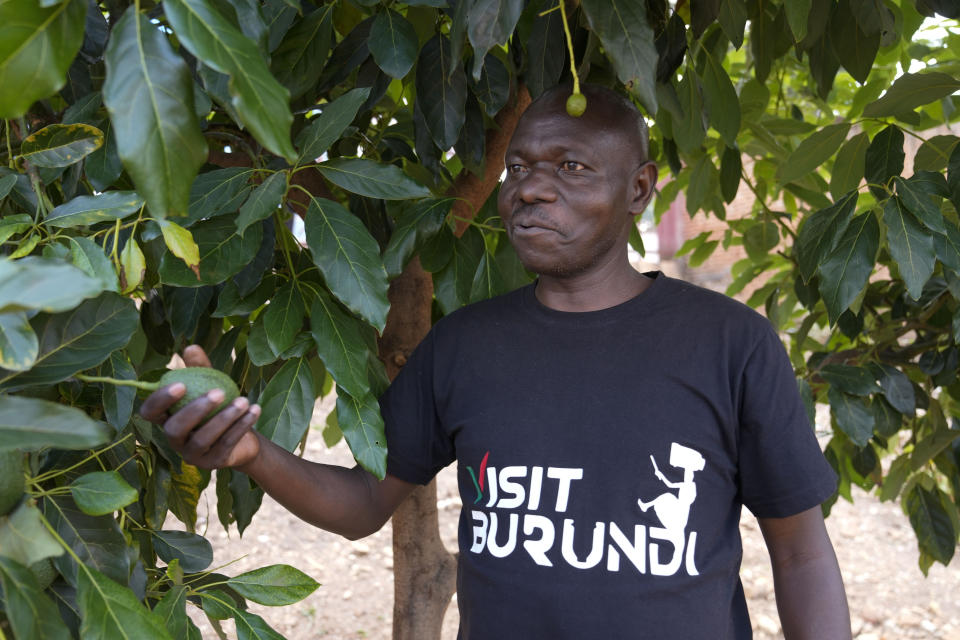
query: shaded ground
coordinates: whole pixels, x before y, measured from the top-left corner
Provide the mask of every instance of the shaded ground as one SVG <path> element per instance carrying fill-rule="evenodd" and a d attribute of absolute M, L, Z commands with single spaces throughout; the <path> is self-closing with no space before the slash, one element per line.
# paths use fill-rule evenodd
<path fill-rule="evenodd" d="M 208 511 L 211 519 L 206 534 L 214 545 L 216 566 L 238 560 L 223 571 L 230 575 L 273 563 L 288 563 L 306 572 L 323 585 L 308 599 L 286 608 L 251 607 L 289 640 L 371 638 L 389 640 L 392 615 L 392 554 L 390 525 L 362 541 L 352 542 L 313 528 L 295 518 L 268 497 L 241 540 L 233 529 L 229 539 L 216 518 L 213 494 L 201 501 L 201 515 Z M 883 503 L 861 492 L 853 505 L 840 501 L 826 523 L 838 554 L 852 612 L 854 636 L 860 640 L 890 640 L 917 639 L 960 640 L 960 567 L 955 560 L 951 567 L 935 565 L 926 579 L 917 567 L 915 536 L 897 504 Z M 759 530 L 748 513 L 740 524 L 745 543 L 742 575 L 757 640 L 781 638 L 774 599 L 771 572 Z M 444 539 L 450 549 L 456 547 L 456 522 L 460 505 L 452 469 L 442 472 L 439 482 L 440 519 Z M 349 465 L 353 461 L 344 444 L 327 451 L 317 432 L 306 454 L 313 460 Z M 444 640 L 456 639 L 457 607 L 452 603 L 444 623 Z M 201 615 L 194 616 L 207 638 L 216 637 Z M 235 637 L 229 622 L 223 626 Z"/>

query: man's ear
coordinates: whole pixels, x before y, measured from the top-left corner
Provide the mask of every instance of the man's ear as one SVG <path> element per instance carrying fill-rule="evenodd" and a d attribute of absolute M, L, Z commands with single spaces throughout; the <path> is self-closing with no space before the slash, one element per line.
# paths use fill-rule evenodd
<path fill-rule="evenodd" d="M 632 177 L 631 186 L 631 200 L 629 208 L 630 215 L 641 216 L 646 209 L 653 195 L 658 176 L 658 172 L 656 164 L 651 161 L 646 161 L 636 169 Z"/>

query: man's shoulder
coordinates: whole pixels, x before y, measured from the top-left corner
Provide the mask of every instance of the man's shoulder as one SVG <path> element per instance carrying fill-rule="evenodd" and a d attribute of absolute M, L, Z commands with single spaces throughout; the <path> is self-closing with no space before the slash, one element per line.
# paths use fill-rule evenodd
<path fill-rule="evenodd" d="M 766 317 L 744 303 L 721 292 L 675 278 L 665 278 L 663 293 L 659 298 L 659 307 L 676 321 L 681 322 L 685 321 L 706 331 L 711 326 L 723 328 L 739 327 L 747 333 L 752 333 L 772 330 L 772 326 Z"/>

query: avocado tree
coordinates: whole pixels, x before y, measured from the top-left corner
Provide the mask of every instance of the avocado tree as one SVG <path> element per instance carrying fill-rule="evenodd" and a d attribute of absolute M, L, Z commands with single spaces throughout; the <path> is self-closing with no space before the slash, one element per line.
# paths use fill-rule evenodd
<path fill-rule="evenodd" d="M 729 220 L 722 234 L 696 236 L 681 249 L 694 265 L 720 246 L 743 245 L 747 257 L 733 267 L 732 295 L 752 284 L 751 301 L 784 333 L 812 419 L 817 403 L 830 407 L 828 458 L 840 476 L 839 496 L 850 499 L 853 484 L 900 502 L 917 535 L 920 568 L 952 560 L 960 533 L 960 139 L 948 130 L 960 117 L 960 12 L 952 0 L 579 0 L 382 0 L 7 0 L 0 4 L 0 568 L 0 638 L 199 638 L 185 610 L 196 606 L 213 622 L 233 617 L 240 639 L 280 637 L 247 603 L 295 603 L 318 585 L 294 567 L 273 565 L 231 577 L 212 567 L 211 545 L 196 529 L 198 497 L 212 480 L 221 525 L 243 532 L 260 506 L 262 491 L 236 470 L 211 474 L 185 464 L 135 411 L 141 387 L 159 380 L 178 350 L 197 342 L 263 411 L 258 430 L 291 452 L 303 446 L 316 397 L 336 392 L 336 409 L 321 432 L 328 445 L 345 438 L 360 465 L 382 477 L 386 447 L 376 399 L 436 317 L 530 281 L 502 233 L 493 204 L 505 143 L 529 99 L 569 77 L 613 86 L 636 101 L 651 120 L 651 154 L 666 180 L 654 205 L 658 216 L 683 191 L 688 213 L 721 218 L 742 185 L 756 196 L 750 217 Z M 395 516 L 396 638 L 435 638 L 454 584 L 455 565 L 437 535 L 435 488 L 417 491 Z M 183 526 L 166 528 L 171 513 Z"/>

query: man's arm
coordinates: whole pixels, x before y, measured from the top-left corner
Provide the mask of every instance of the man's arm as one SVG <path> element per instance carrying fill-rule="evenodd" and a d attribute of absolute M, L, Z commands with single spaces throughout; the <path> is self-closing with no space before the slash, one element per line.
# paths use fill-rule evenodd
<path fill-rule="evenodd" d="M 274 444 L 252 429 L 261 411 L 257 405 L 250 406 L 246 398 L 238 398 L 204 424 L 200 423 L 223 399 L 223 393 L 216 389 L 168 417 L 167 411 L 186 391 L 180 383 L 157 390 L 145 400 L 140 411 L 146 419 L 162 424 L 171 446 L 190 464 L 206 469 L 232 467 L 249 475 L 273 498 L 306 522 L 352 539 L 363 537 L 378 531 L 415 486 L 389 475 L 381 482 L 360 467 L 348 468 L 307 461 Z M 205 354 L 198 347 L 189 347 L 184 356 L 189 366 L 210 366 Z"/>
<path fill-rule="evenodd" d="M 842 579 L 835 553 L 824 525 L 821 509 L 817 506 L 793 516 L 782 518 L 762 518 L 758 519 L 771 559 L 777 605 L 785 640 L 849 640 L 851 636 L 850 617 Z"/>

